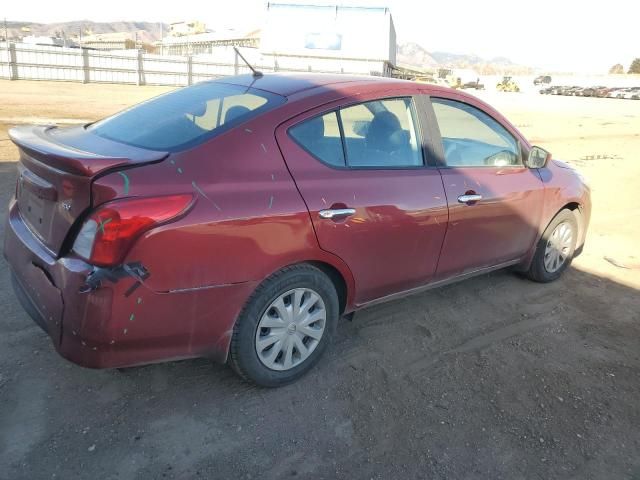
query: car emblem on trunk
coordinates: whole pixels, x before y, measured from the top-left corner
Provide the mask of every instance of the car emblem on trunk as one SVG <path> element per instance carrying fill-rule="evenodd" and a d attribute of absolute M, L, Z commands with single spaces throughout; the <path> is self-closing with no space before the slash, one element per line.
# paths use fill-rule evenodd
<path fill-rule="evenodd" d="M 68 202 L 62 202 L 62 206 L 65 211 L 69 211 L 71 208 L 71 202 L 67 201 Z"/>

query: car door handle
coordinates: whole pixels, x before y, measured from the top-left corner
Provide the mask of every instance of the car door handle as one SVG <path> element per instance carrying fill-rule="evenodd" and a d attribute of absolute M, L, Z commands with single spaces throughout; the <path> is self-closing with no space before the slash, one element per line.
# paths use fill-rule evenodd
<path fill-rule="evenodd" d="M 468 204 L 474 202 L 476 202 L 482 199 L 482 195 L 476 194 L 466 194 L 458 196 L 458 202 L 461 203 Z"/>
<path fill-rule="evenodd" d="M 341 209 L 328 209 L 319 211 L 319 217 L 326 219 L 334 219 L 346 217 L 356 214 L 356 210 L 352 208 L 343 208 Z"/>

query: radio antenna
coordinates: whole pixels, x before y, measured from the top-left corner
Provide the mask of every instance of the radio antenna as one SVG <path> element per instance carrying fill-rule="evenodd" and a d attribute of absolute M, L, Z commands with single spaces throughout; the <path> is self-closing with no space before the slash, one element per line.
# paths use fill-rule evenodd
<path fill-rule="evenodd" d="M 253 77 L 258 78 L 262 77 L 263 73 L 255 69 L 246 59 L 240 52 L 238 48 L 234 45 L 233 47 L 236 53 L 253 73 Z"/>

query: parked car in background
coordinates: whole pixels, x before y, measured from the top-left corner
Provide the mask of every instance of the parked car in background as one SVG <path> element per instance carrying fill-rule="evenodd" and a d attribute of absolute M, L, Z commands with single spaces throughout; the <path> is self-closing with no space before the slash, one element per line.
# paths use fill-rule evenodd
<path fill-rule="evenodd" d="M 604 86 L 585 87 L 573 86 L 550 86 L 540 90 L 539 94 L 545 94 L 571 96 L 598 97 L 602 98 L 606 97 L 624 99 L 640 99 L 640 87 L 620 88 L 612 88 Z"/>
<path fill-rule="evenodd" d="M 308 74 L 271 74 L 229 77 L 173 91 L 95 123 L 77 127 L 23 126 L 12 129 L 9 135 L 19 149 L 18 180 L 7 218 L 4 249 L 17 297 L 63 357 L 89 368 L 123 367 L 182 358 L 205 357 L 230 364 L 241 377 L 260 386 L 279 386 L 297 379 L 317 363 L 335 334 L 338 319 L 359 309 L 508 266 L 541 283 L 558 279 L 583 247 L 590 216 L 590 190 L 576 171 L 532 144 L 502 115 L 476 97 L 444 87 L 385 78 Z"/>
<path fill-rule="evenodd" d="M 539 76 L 535 78 L 533 82 L 535 86 L 536 85 L 549 84 L 553 81 L 552 80 L 551 76 L 547 75 L 543 75 L 545 76 Z"/>
<path fill-rule="evenodd" d="M 597 96 L 596 93 L 599 89 L 604 88 L 606 87 L 585 87 L 587 88 L 583 88 L 581 92 L 581 96 L 588 97 Z"/>
<path fill-rule="evenodd" d="M 607 97 L 612 98 L 624 98 L 624 96 L 628 89 L 624 88 L 617 88 L 610 90 L 607 95 Z"/>
<path fill-rule="evenodd" d="M 601 86 L 603 87 L 595 87 L 594 96 L 601 98 L 606 97 L 611 89 L 607 87 Z"/>
<path fill-rule="evenodd" d="M 572 95 L 575 88 L 578 88 L 574 86 L 563 86 L 559 89 L 558 93 L 559 95 L 563 95 L 568 96 Z"/>
<path fill-rule="evenodd" d="M 632 87 L 632 88 L 625 89 L 627 90 L 618 98 L 631 99 L 638 99 L 638 98 L 640 94 L 640 87 Z"/>

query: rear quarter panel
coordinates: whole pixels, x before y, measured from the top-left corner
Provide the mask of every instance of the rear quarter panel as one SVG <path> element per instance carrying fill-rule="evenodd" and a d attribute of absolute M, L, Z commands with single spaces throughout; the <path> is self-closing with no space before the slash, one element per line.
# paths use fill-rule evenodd
<path fill-rule="evenodd" d="M 286 167 L 275 140 L 274 130 L 280 120 L 281 111 L 261 116 L 188 151 L 173 155 L 161 163 L 109 174 L 94 183 L 94 206 L 118 198 L 179 193 L 192 193 L 196 204 L 184 219 L 150 230 L 137 242 L 127 256 L 125 262 L 141 261 L 151 274 L 146 284 L 155 291 L 163 292 L 260 281 L 284 266 L 305 261 L 327 262 L 339 271 L 352 291 L 353 283 L 349 270 L 338 258 L 319 249 L 307 209 Z"/>

